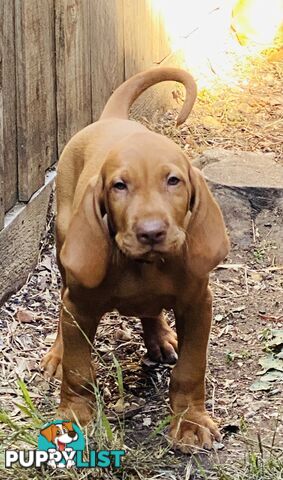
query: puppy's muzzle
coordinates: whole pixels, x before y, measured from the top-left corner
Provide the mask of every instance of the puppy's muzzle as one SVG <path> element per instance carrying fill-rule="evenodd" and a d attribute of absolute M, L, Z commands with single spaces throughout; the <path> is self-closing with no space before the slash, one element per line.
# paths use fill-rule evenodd
<path fill-rule="evenodd" d="M 165 241 L 167 233 L 167 226 L 164 221 L 155 219 L 151 220 L 147 220 L 139 221 L 136 226 L 135 231 L 136 229 L 136 237 L 140 244 L 153 246 L 162 243 Z"/>

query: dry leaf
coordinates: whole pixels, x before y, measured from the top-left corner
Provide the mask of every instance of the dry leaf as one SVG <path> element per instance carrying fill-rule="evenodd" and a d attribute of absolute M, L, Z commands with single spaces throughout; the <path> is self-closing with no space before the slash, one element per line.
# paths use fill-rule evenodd
<path fill-rule="evenodd" d="M 16 359 L 15 371 L 17 375 L 21 378 L 22 378 L 25 371 L 29 371 L 29 363 L 27 359 L 22 357 Z"/>
<path fill-rule="evenodd" d="M 125 328 L 125 329 L 118 328 L 115 332 L 115 338 L 116 340 L 125 341 L 130 341 L 131 339 L 131 332 L 130 330 Z"/>
<path fill-rule="evenodd" d="M 152 422 L 151 418 L 149 417 L 145 417 L 143 420 L 143 425 L 146 426 L 150 426 Z"/>
<path fill-rule="evenodd" d="M 250 275 L 251 279 L 256 282 L 258 282 L 262 281 L 262 274 L 261 274 L 257 272 L 251 272 Z"/>
<path fill-rule="evenodd" d="M 57 332 L 52 332 L 54 333 L 48 334 L 45 338 L 45 343 L 49 345 L 53 344 L 53 343 L 55 340 L 57 336 Z"/>
<path fill-rule="evenodd" d="M 125 405 L 124 400 L 123 398 L 119 398 L 117 402 L 112 406 L 113 410 L 117 413 L 122 413 L 124 411 Z"/>
<path fill-rule="evenodd" d="M 111 397 L 111 393 L 108 387 L 106 385 L 103 390 L 103 394 L 105 399 L 110 399 Z"/>
<path fill-rule="evenodd" d="M 20 309 L 19 309 L 16 314 L 16 318 L 19 322 L 24 323 L 30 323 L 34 321 L 35 320 L 34 315 L 32 312 L 26 310 Z"/>

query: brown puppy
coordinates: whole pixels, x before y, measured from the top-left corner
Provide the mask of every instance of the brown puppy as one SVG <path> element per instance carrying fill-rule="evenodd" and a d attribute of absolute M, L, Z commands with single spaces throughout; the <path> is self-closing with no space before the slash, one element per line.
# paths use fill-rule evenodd
<path fill-rule="evenodd" d="M 59 413 L 62 418 L 78 418 L 84 425 L 92 416 L 94 399 L 89 384 L 93 381 L 94 373 L 91 367 L 91 345 L 101 316 L 115 308 L 123 315 L 138 316 L 142 320 L 145 341 L 150 357 L 158 361 L 174 361 L 177 338 L 162 316 L 162 309 L 174 309 L 176 320 L 179 358 L 171 376 L 170 395 L 173 417 L 170 432 L 173 441 L 185 452 L 189 450 L 189 445 L 211 446 L 213 438 L 219 438 L 219 431 L 205 409 L 205 378 L 207 350 L 212 314 L 212 301 L 208 283 L 208 273 L 227 255 L 228 245 L 222 215 L 199 171 L 192 167 L 179 147 L 167 138 L 149 131 L 143 126 L 127 119 L 129 107 L 141 92 L 155 83 L 166 80 L 177 80 L 186 86 L 187 96 L 177 123 L 182 123 L 188 116 L 196 97 L 195 83 L 187 72 L 172 68 L 157 68 L 134 76 L 118 88 L 110 98 L 99 121 L 87 127 L 73 137 L 64 150 L 59 161 L 57 181 L 57 248 L 58 262 L 63 281 L 61 314 L 57 340 L 42 362 L 48 374 L 58 374 L 62 364 L 63 374 Z"/>

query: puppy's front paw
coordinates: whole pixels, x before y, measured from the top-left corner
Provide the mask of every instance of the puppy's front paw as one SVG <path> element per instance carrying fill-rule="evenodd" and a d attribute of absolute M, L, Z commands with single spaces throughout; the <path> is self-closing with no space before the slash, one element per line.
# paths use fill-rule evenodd
<path fill-rule="evenodd" d="M 41 367 L 44 371 L 44 374 L 45 378 L 50 378 L 54 377 L 60 380 L 62 379 L 62 370 L 61 355 L 59 355 L 51 348 L 49 352 L 42 358 L 41 363 Z"/>
<path fill-rule="evenodd" d="M 173 443 L 174 447 L 185 453 L 190 453 L 196 448 L 211 449 L 214 440 L 221 441 L 221 434 L 215 422 L 211 418 L 207 412 L 194 412 L 189 414 L 188 413 L 176 415 L 172 421 L 170 427 L 169 436 Z"/>

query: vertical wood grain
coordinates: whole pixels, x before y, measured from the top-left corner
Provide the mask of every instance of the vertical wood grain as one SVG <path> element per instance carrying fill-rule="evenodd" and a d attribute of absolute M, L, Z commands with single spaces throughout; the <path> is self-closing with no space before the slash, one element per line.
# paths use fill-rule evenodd
<path fill-rule="evenodd" d="M 1 113 L 2 119 L 0 120 L 1 128 L 1 147 L 2 166 L 4 183 L 3 187 L 4 193 L 4 212 L 8 211 L 17 201 L 17 167 L 16 130 L 16 101 L 15 78 L 15 41 L 14 16 L 15 12 L 14 7 L 14 0 L 0 1 L 0 3 L 0 65 L 1 75 L 0 87 L 2 99 L 1 102 Z"/>
<path fill-rule="evenodd" d="M 92 99 L 93 121 L 98 119 L 110 95 L 124 80 L 124 37 L 123 0 L 91 0 L 90 6 L 91 32 L 91 67 L 92 89 Z"/>
<path fill-rule="evenodd" d="M 57 159 L 56 136 L 55 85 L 54 18 L 54 0 L 15 0 L 15 16 L 16 64 L 17 112 L 17 127 L 18 139 L 17 143 L 18 159 L 18 184 L 19 200 L 28 201 L 33 193 L 44 183 L 45 169 Z"/>
<path fill-rule="evenodd" d="M 90 35 L 90 11 L 89 0 L 55 0 L 55 8 L 56 56 L 57 88 L 57 107 L 58 129 L 58 147 L 60 153 L 67 142 L 75 133 L 91 122 L 92 118 L 91 83 L 90 58 L 90 49 L 98 46 L 91 46 Z"/>

